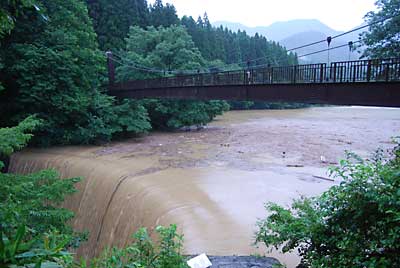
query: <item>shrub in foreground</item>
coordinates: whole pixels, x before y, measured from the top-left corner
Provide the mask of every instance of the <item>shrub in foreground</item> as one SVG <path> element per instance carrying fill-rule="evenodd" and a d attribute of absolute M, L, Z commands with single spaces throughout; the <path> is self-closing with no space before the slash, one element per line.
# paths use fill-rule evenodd
<path fill-rule="evenodd" d="M 74 184 L 79 180 L 77 178 L 61 180 L 56 171 L 46 170 L 35 173 L 24 175 L 0 173 L 0 267 L 59 267 L 67 261 L 71 261 L 71 256 L 66 249 L 78 244 L 80 237 L 74 233 L 72 229 L 66 222 L 73 217 L 73 213 L 58 206 L 68 194 L 75 192 Z M 7 128 L 0 128 L 0 156 L 6 157 L 15 151 L 24 147 L 32 136 L 30 133 L 42 123 L 34 117 L 28 117 L 15 127 Z M 0 168 L 5 165 L 0 160 Z"/>
<path fill-rule="evenodd" d="M 105 251 L 100 258 L 92 260 L 90 266 L 92 268 L 174 268 L 189 268 L 186 263 L 185 257 L 181 254 L 183 237 L 182 235 L 177 234 L 177 228 L 174 224 L 167 227 L 159 226 L 155 229 L 158 235 L 158 243 L 154 243 L 150 237 L 148 231 L 144 228 L 139 229 L 133 236 L 134 240 L 133 243 L 122 249 L 116 248 Z M 86 267 L 85 261 L 80 266 L 82 267 Z"/>
<path fill-rule="evenodd" d="M 265 205 L 270 215 L 265 219 L 258 222 L 259 229 L 256 236 L 256 241 L 264 243 L 269 247 L 273 246 L 285 253 L 298 249 L 301 259 L 301 267 L 372 267 L 400 267 L 400 172 L 399 151 L 398 146 L 390 156 L 384 156 L 383 151 L 378 151 L 371 160 L 363 160 L 355 154 L 348 153 L 346 160 L 341 160 L 339 167 L 330 170 L 343 180 L 339 185 L 333 187 L 319 197 L 313 198 L 302 198 L 293 202 L 291 210 L 272 203 Z"/>

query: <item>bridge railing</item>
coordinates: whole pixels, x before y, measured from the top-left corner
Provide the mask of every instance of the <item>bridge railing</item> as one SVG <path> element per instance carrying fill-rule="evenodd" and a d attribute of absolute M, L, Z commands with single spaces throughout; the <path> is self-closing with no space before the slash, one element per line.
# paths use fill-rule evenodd
<path fill-rule="evenodd" d="M 391 59 L 378 59 L 353 61 L 341 62 L 335 62 L 330 65 L 329 72 L 329 81 L 334 82 L 376 82 L 383 81 L 381 82 L 400 81 L 400 58 L 393 58 Z"/>
<path fill-rule="evenodd" d="M 338 62 L 333 62 L 328 66 L 326 63 L 289 66 L 281 67 L 271 67 L 212 73 L 202 73 L 191 75 L 186 75 L 143 80 L 139 80 L 117 83 L 112 87 L 115 89 L 140 89 L 163 88 L 206 86 L 250 85 L 265 84 L 296 84 L 319 83 L 343 83 L 366 82 L 396 82 L 400 81 L 400 58 L 393 58 L 389 59 L 378 59 Z"/>

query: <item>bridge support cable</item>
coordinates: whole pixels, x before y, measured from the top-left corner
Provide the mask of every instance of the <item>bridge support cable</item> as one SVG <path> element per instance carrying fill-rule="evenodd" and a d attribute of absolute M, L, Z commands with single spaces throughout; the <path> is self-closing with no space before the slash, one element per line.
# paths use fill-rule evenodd
<path fill-rule="evenodd" d="M 210 100 L 210 99 L 243 100 L 280 101 L 343 105 L 341 104 L 366 105 L 400 107 L 400 58 L 391 58 L 389 59 L 375 59 L 339 62 L 332 62 L 329 66 L 325 63 L 278 67 L 255 68 L 250 71 L 243 70 L 212 73 L 204 73 L 120 82 L 115 82 L 109 88 L 109 94 L 121 98 L 164 98 Z M 108 54 L 111 60 L 113 55 Z"/>

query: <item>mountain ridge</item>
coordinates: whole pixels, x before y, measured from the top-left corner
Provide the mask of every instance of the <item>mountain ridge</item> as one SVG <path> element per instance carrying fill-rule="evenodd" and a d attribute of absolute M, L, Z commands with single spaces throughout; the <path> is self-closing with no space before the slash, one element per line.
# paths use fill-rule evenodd
<path fill-rule="evenodd" d="M 278 41 L 285 39 L 293 35 L 301 32 L 316 31 L 324 33 L 328 35 L 335 35 L 343 32 L 335 30 L 325 24 L 316 19 L 296 19 L 298 20 L 281 21 L 272 23 L 268 26 L 262 26 L 250 27 L 240 23 L 225 21 L 218 21 L 211 23 L 216 27 L 222 26 L 235 31 L 241 30 L 245 30 L 248 34 L 253 35 L 256 33 L 260 34 L 264 36 L 269 40 Z"/>
<path fill-rule="evenodd" d="M 329 36 L 334 36 L 343 33 L 342 31 L 337 31 L 333 29 L 316 19 L 299 19 L 301 20 L 282 21 L 273 23 L 268 26 L 249 27 L 242 24 L 224 21 L 218 21 L 211 23 L 216 27 L 220 27 L 220 25 L 234 31 L 246 31 L 247 34 L 252 35 L 259 34 L 265 36 L 268 40 L 278 42 L 285 47 L 289 49 L 317 41 L 326 39 Z M 330 51 L 329 60 L 332 61 L 340 61 L 355 60 L 360 57 L 360 53 L 350 51 L 349 47 L 345 46 L 345 47 L 335 50 Z M 358 40 L 358 33 L 351 33 L 351 34 L 335 39 L 331 42 L 331 47 L 339 46 L 347 44 L 350 41 L 354 41 Z M 326 62 L 328 61 L 328 57 L 327 53 L 322 53 L 303 58 L 301 58 L 301 63 L 313 63 Z M 329 48 L 327 43 L 321 43 L 314 46 L 296 50 L 297 55 L 302 55 Z"/>

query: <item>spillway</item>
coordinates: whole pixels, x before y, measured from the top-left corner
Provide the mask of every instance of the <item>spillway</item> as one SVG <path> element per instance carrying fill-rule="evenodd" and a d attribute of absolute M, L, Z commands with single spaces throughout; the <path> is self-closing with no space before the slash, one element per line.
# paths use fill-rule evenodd
<path fill-rule="evenodd" d="M 84 178 L 77 185 L 78 192 L 64 201 L 64 206 L 74 211 L 76 216 L 71 224 L 77 230 L 90 232 L 89 240 L 78 249 L 78 256 L 91 257 L 98 255 L 105 247 L 126 245 L 139 227 L 146 227 L 151 230 L 158 225 L 177 224 L 181 233 L 185 236 L 184 250 L 186 254 L 206 253 L 213 255 L 247 255 L 266 252 L 264 248 L 255 248 L 253 244 L 256 220 L 265 216 L 264 203 L 268 201 L 289 205 L 292 199 L 304 195 L 310 196 L 319 194 L 340 181 L 321 180 L 316 177 L 327 177 L 326 169 L 342 158 L 345 148 L 366 156 L 378 147 L 391 148 L 390 137 L 396 135 L 400 129 L 400 113 L 397 109 L 349 108 L 335 108 L 331 107 L 286 111 L 265 111 L 229 112 L 205 129 L 197 132 L 154 133 L 145 137 L 99 146 L 61 147 L 46 149 L 28 149 L 13 155 L 10 164 L 10 173 L 28 173 L 49 168 L 58 170 L 62 178 L 77 177 Z M 282 256 L 275 252 L 267 256 L 277 257 L 293 268 L 298 259 L 295 255 Z"/>

